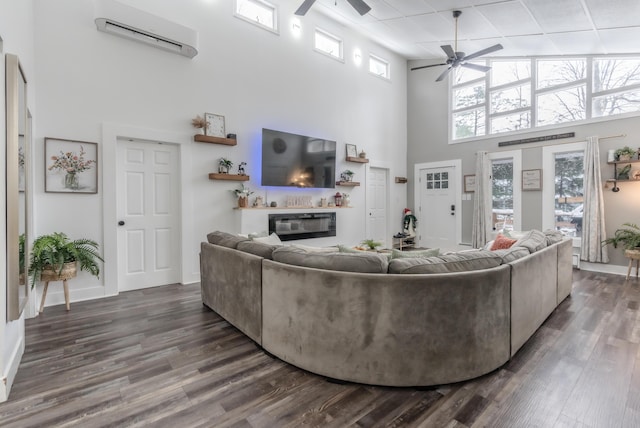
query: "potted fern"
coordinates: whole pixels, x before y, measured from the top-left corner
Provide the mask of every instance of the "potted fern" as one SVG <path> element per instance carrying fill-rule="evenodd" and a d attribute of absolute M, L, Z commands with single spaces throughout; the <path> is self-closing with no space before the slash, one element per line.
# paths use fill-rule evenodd
<path fill-rule="evenodd" d="M 65 233 L 56 232 L 51 234 L 38 237 L 34 240 L 30 256 L 28 272 L 32 289 L 37 280 L 48 281 L 53 281 L 72 278 L 76 276 L 78 264 L 80 269 L 88 272 L 92 275 L 98 277 L 100 272 L 98 261 L 104 261 L 98 252 L 98 245 L 95 241 L 85 238 L 70 240 Z"/>
<path fill-rule="evenodd" d="M 618 248 L 619 244 L 624 249 L 640 249 L 640 227 L 631 223 L 624 223 L 621 228 L 616 230 L 613 237 L 607 239 L 602 242 L 603 245 L 610 244 L 615 248 Z"/>

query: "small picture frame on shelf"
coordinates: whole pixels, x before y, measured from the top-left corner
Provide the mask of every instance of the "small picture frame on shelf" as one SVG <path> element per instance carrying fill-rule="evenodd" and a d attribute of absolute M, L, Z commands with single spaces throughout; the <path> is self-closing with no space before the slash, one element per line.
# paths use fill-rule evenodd
<path fill-rule="evenodd" d="M 222 138 L 226 138 L 225 125 L 225 117 L 221 115 L 209 113 L 205 113 L 206 128 L 205 129 L 205 135 L 210 136 Z"/>
<path fill-rule="evenodd" d="M 346 157 L 358 157 L 357 149 L 356 145 L 352 144 L 346 144 Z"/>

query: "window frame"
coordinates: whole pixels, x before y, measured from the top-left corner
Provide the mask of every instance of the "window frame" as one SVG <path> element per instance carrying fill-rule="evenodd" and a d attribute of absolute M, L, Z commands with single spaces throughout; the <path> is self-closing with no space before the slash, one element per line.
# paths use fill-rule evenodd
<path fill-rule="evenodd" d="M 279 35 L 279 10 L 277 5 L 265 0 L 234 0 L 234 16 L 237 18 L 263 29 L 273 33 Z M 239 8 L 243 2 L 252 3 L 259 6 L 261 5 L 268 9 L 272 10 L 273 16 L 273 22 L 274 26 L 271 27 L 240 13 Z"/>
<path fill-rule="evenodd" d="M 449 105 L 448 114 L 448 144 L 458 144 L 494 138 L 510 137 L 538 131 L 557 129 L 580 125 L 640 116 L 640 110 L 601 116 L 593 116 L 593 102 L 598 98 L 609 95 L 614 95 L 640 89 L 640 83 L 637 83 L 596 92 L 593 91 L 594 77 L 593 67 L 596 60 L 623 60 L 640 61 L 640 55 L 574 55 L 565 57 L 554 56 L 487 58 L 482 61 L 474 60 L 474 63 L 482 63 L 488 65 L 495 61 L 510 61 L 515 62 L 530 61 L 530 77 L 491 87 L 491 70 L 485 76 L 456 85 L 453 78 L 448 79 L 448 101 Z M 585 118 L 580 120 L 538 125 L 538 96 L 552 93 L 565 89 L 581 86 L 585 86 L 585 99 L 584 114 Z M 537 88 L 538 72 L 537 67 L 538 61 L 560 61 L 584 60 L 586 64 L 585 77 L 577 80 L 543 88 Z M 497 113 L 491 113 L 491 98 L 493 93 L 525 84 L 530 83 L 531 101 L 529 106 Z M 466 109 L 478 108 L 484 106 L 485 112 L 484 135 L 456 138 L 456 133 L 454 116 Z M 469 107 L 455 109 L 455 91 L 473 82 L 484 82 L 485 102 Z M 497 117 L 510 115 L 524 112 L 528 112 L 530 116 L 530 127 L 504 132 L 492 133 L 492 120 Z"/>
<path fill-rule="evenodd" d="M 513 226 L 514 230 L 522 230 L 522 154 L 522 150 L 511 150 L 507 151 L 498 151 L 487 154 L 492 165 L 494 160 L 512 159 L 513 167 Z M 491 193 L 491 200 L 493 203 L 493 193 Z M 492 231 L 494 226 L 492 223 L 491 227 Z"/>
<path fill-rule="evenodd" d="M 314 51 L 321 54 L 338 61 L 344 63 L 344 43 L 343 39 L 330 32 L 316 26 L 314 33 Z M 336 56 L 324 50 L 320 49 L 317 45 L 317 37 L 319 34 L 324 37 L 338 42 L 339 56 Z"/>
<path fill-rule="evenodd" d="M 368 73 L 372 75 L 387 81 L 391 81 L 391 66 L 389 61 L 379 56 L 372 53 L 369 53 Z M 385 67 L 386 73 L 383 75 L 375 73 L 371 70 L 371 66 L 372 60 L 380 63 L 386 66 Z"/>
<path fill-rule="evenodd" d="M 542 210 L 542 229 L 546 230 L 550 229 L 554 231 L 556 226 L 555 215 L 555 154 L 562 153 L 577 152 L 582 151 L 584 156 L 586 149 L 586 141 L 581 142 L 542 146 L 542 170 L 547 172 L 543 174 L 542 185 L 542 202 L 541 206 Z M 581 247 L 581 237 L 573 237 L 573 247 Z"/>

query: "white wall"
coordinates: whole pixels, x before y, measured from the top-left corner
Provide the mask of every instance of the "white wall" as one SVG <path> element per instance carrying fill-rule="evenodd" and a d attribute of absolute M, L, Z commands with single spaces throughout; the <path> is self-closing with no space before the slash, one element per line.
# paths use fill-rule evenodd
<path fill-rule="evenodd" d="M 231 230 L 236 223 L 232 190 L 239 185 L 233 182 L 209 181 L 207 173 L 217 171 L 217 158 L 228 157 L 237 164 L 246 160 L 250 187 L 265 197 L 266 190 L 260 187 L 261 133 L 262 127 L 336 140 L 338 144 L 337 174 L 348 167 L 356 172 L 355 180 L 363 182 L 363 187 L 304 191 L 316 201 L 340 191 L 350 192 L 355 209 L 349 210 L 349 229 L 338 241 L 353 244 L 365 238 L 365 166 L 344 163 L 344 143 L 352 143 L 365 150 L 372 161 L 391 165 L 391 176 L 406 176 L 406 61 L 312 10 L 302 20 L 302 37 L 294 38 L 289 28 L 296 2 L 280 1 L 281 35 L 272 34 L 233 16 L 233 1 L 188 1 L 126 0 L 122 2 L 185 25 L 199 31 L 199 53 L 193 60 L 97 31 L 93 21 L 93 4 L 85 0 L 36 1 L 36 46 L 38 94 L 38 117 L 35 135 L 36 154 L 35 165 L 44 165 L 43 152 L 44 136 L 100 143 L 102 153 L 112 151 L 113 138 L 102 142 L 103 129 L 140 128 L 142 133 L 172 135 L 183 148 L 183 227 L 187 262 L 182 275 L 184 282 L 197 281 L 199 244 L 211 230 Z M 36 235 L 64 230 L 70 237 L 89 237 L 103 244 L 110 230 L 103 230 L 103 216 L 113 207 L 105 207 L 104 183 L 115 178 L 102 172 L 114 166 L 101 164 L 98 195 L 44 193 L 43 171 L 36 170 Z M 225 115 L 227 132 L 237 133 L 238 145 L 234 147 L 193 142 L 192 118 L 207 112 Z M 313 31 L 316 25 L 343 38 L 346 47 L 344 64 L 312 51 Z M 118 289 L 84 273 L 71 286 L 71 297 L 90 298 L 110 294 L 104 289 Z M 390 61 L 392 77 L 390 82 L 368 74 L 366 63 L 369 51 Z M 399 226 L 406 201 L 406 185 L 394 185 L 390 221 Z M 297 191 L 269 188 L 268 199 L 283 204 L 287 195 Z M 361 48 L 365 62 L 357 68 L 351 59 L 354 47 Z M 47 298 L 48 305 L 63 302 L 62 293 L 52 290 Z M 101 156 L 100 162 L 111 162 L 110 157 Z"/>
<path fill-rule="evenodd" d="M 0 71 L 0 98 L 5 100 L 5 54 L 14 54 L 18 56 L 28 81 L 28 105 L 34 113 L 35 85 L 33 81 L 34 73 L 34 60 L 33 37 L 34 26 L 33 17 L 33 1 L 26 1 L 0 0 L 0 36 L 3 40 L 3 49 L 0 53 L 1 62 Z M 8 395 L 24 349 L 24 315 L 18 320 L 11 322 L 7 322 L 6 299 L 7 289 L 6 276 L 6 231 L 4 225 L 6 224 L 5 188 L 3 184 L 0 188 L 0 223 L 4 226 L 0 228 L 0 241 L 5 243 L 0 250 L 0 386 L 0 402 L 6 400 Z M 0 124 L 2 147 L 6 145 L 6 130 L 5 102 L 0 102 Z M 5 178 L 5 151 L 3 148 L 0 152 L 0 176 Z"/>
<path fill-rule="evenodd" d="M 602 137 L 622 134 L 626 134 L 625 138 L 609 139 L 600 141 L 601 170 L 602 180 L 613 178 L 613 167 L 606 164 L 608 150 L 622 147 L 628 145 L 633 148 L 638 147 L 637 142 L 640 138 L 640 121 L 637 117 L 605 121 L 580 125 L 571 124 L 562 128 L 543 131 L 530 132 L 509 137 L 495 137 L 467 143 L 448 144 L 448 128 L 449 86 L 447 81 L 435 82 L 436 77 L 443 69 L 437 68 L 408 72 L 408 166 L 409 170 L 417 163 L 456 159 L 462 159 L 462 174 L 475 174 L 475 153 L 481 149 L 491 152 L 503 150 L 522 150 L 522 169 L 542 169 L 542 149 L 538 146 L 577 141 L 585 141 L 587 137 L 596 135 Z M 607 235 L 611 236 L 624 222 L 639 223 L 638 213 L 640 209 L 640 183 L 621 183 L 621 192 L 613 193 L 607 188 L 604 192 L 606 227 Z M 526 230 L 534 228 L 542 229 L 542 192 L 522 192 L 522 228 Z M 546 143 L 526 144 L 500 148 L 497 143 L 503 141 L 540 136 L 575 131 L 575 138 Z M 462 202 L 463 226 L 463 241 L 467 242 L 471 241 L 473 200 Z M 628 262 L 623 256 L 623 251 L 610 248 L 611 265 L 616 265 L 611 269 L 601 266 L 597 269 L 607 270 L 618 273 L 627 273 L 620 266 L 626 266 Z M 425 63 L 411 60 L 407 67 L 414 67 Z M 413 186 L 409 180 L 409 195 L 413 195 Z"/>

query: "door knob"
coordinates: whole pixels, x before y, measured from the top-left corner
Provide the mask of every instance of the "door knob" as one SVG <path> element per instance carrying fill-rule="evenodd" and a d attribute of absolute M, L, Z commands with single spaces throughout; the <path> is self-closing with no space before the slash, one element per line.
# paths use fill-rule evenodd
<path fill-rule="evenodd" d="M 119 227 L 120 226 L 126 225 L 125 224 L 125 222 L 121 220 L 118 222 Z"/>

